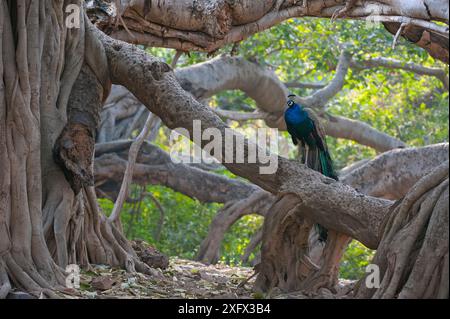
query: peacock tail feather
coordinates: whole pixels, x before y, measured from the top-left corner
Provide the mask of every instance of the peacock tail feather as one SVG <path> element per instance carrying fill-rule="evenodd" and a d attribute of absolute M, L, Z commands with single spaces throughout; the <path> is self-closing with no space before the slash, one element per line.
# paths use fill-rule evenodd
<path fill-rule="evenodd" d="M 338 180 L 338 178 L 334 171 L 333 164 L 330 156 L 327 150 L 320 150 L 319 153 L 320 162 L 321 166 L 321 170 L 322 174 L 333 179 Z"/>

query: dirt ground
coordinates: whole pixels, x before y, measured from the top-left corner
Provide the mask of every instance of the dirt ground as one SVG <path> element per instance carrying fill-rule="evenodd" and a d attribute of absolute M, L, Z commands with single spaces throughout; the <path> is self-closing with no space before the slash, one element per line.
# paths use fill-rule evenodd
<path fill-rule="evenodd" d="M 253 274 L 253 268 L 237 267 L 232 267 L 225 265 L 207 265 L 193 261 L 174 258 L 170 258 L 169 267 L 164 270 L 157 269 L 159 276 L 150 276 L 139 273 L 128 273 L 123 270 L 98 265 L 92 267 L 92 270 L 82 272 L 81 278 L 80 289 L 69 294 L 66 298 L 107 299 L 128 298 L 151 299 L 209 299 L 213 298 L 232 299 L 291 298 L 299 299 L 312 298 L 345 298 L 345 294 L 348 290 L 349 281 L 342 281 L 337 293 L 333 293 L 325 288 L 314 294 L 306 295 L 302 293 L 283 294 L 275 289 L 269 296 L 253 292 L 252 288 L 254 281 L 254 277 L 247 281 Z"/>
<path fill-rule="evenodd" d="M 81 270 L 80 283 L 80 289 L 65 289 L 61 294 L 61 298 L 78 299 L 215 299 L 250 299 L 283 298 L 305 299 L 316 298 L 345 298 L 354 282 L 342 280 L 333 292 L 327 289 L 321 289 L 315 293 L 306 294 L 302 292 L 284 294 L 276 289 L 267 294 L 256 293 L 252 290 L 255 278 L 253 269 L 246 267 L 232 267 L 224 264 L 208 265 L 199 262 L 172 257 L 168 258 L 144 243 L 134 243 L 133 246 L 142 260 L 155 267 L 154 273 L 150 275 L 139 273 L 129 273 L 122 269 L 113 268 L 103 265 L 91 265 L 89 269 Z M 28 299 L 26 295 L 19 292 L 12 293 L 12 298 Z"/>

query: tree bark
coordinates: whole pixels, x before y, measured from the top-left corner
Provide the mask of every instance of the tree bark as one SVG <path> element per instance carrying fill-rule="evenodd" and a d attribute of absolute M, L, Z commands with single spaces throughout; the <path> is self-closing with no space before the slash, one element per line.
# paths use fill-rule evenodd
<path fill-rule="evenodd" d="M 389 213 L 392 206 L 392 202 L 365 196 L 337 182 L 332 181 L 321 176 L 301 165 L 295 164 L 282 158 L 278 158 L 278 170 L 276 175 L 263 175 L 258 173 L 261 163 L 251 164 L 224 163 L 226 167 L 236 174 L 245 177 L 265 189 L 280 196 L 279 205 L 273 212 L 283 215 L 281 221 L 296 215 L 297 210 L 303 216 L 313 219 L 326 227 L 351 236 L 359 240 L 369 247 L 376 248 L 381 239 L 381 235 L 384 229 L 383 223 Z M 199 103 L 179 87 L 178 82 L 168 66 L 158 61 L 132 46 L 112 40 L 103 35 L 99 34 L 104 44 L 113 73 L 112 78 L 115 83 L 121 84 L 131 89 L 133 94 L 153 112 L 157 114 L 170 128 L 182 127 L 188 130 L 192 137 L 194 119 L 200 119 L 205 128 L 214 127 L 223 133 L 226 127 L 210 110 Z M 262 263 L 268 270 L 262 272 L 278 276 L 283 273 L 271 266 L 269 262 L 265 262 L 264 255 L 276 258 L 270 251 L 276 251 L 266 246 L 269 251 L 262 255 Z M 283 275 L 282 279 L 288 283 L 287 289 L 293 289 L 298 281 L 289 280 L 289 275 Z M 264 290 L 281 283 L 280 279 L 274 283 L 264 281 L 259 286 Z M 290 273 L 296 269 L 296 264 L 284 274 Z M 340 258 L 335 254 L 330 253 L 328 258 Z M 152 97 L 143 93 L 149 91 L 153 92 Z M 131 77 L 130 66 L 134 74 L 141 75 Z M 245 147 L 248 151 L 249 142 L 245 141 Z M 202 141 L 202 145 L 210 141 Z M 274 277 L 265 276 L 266 279 Z"/>
<path fill-rule="evenodd" d="M 387 219 L 383 236 L 372 263 L 379 267 L 381 279 L 380 285 L 377 290 L 367 285 L 366 278 L 361 279 L 356 290 L 356 297 L 364 298 L 449 298 L 449 274 L 448 270 L 449 244 L 448 218 L 449 214 L 449 192 L 448 164 L 447 160 L 414 185 L 405 197 L 396 205 Z"/>
<path fill-rule="evenodd" d="M 401 25 L 405 38 L 428 51 L 430 55 L 447 63 L 449 55 L 448 41 L 449 35 L 448 24 L 449 8 L 448 1 L 442 0 L 425 1 L 420 0 L 402 1 L 328 1 L 314 0 L 302 1 L 290 0 L 284 1 L 268 0 L 255 2 L 247 0 L 231 1 L 224 0 L 178 1 L 164 1 L 156 3 L 142 0 L 137 1 L 121 0 L 121 9 L 118 14 L 124 19 L 117 31 L 111 28 L 108 22 L 108 17 L 96 17 L 100 27 L 110 31 L 111 36 L 127 42 L 152 46 L 168 47 L 183 51 L 203 51 L 212 52 L 227 44 L 241 41 L 253 34 L 267 29 L 288 19 L 297 17 L 346 18 L 382 22 L 390 33 L 396 34 Z M 445 22 L 445 26 L 439 25 L 434 21 Z"/>
<path fill-rule="evenodd" d="M 73 45 L 73 52 L 78 51 L 79 35 L 67 34 L 62 30 L 56 30 L 56 24 L 63 19 L 63 2 L 35 1 L 31 3 L 24 1 L 11 2 L 3 1 L 0 5 L 0 75 L 0 156 L 2 171 L 0 179 L 0 289 L 2 297 L 7 295 L 11 285 L 21 288 L 36 296 L 44 295 L 55 296 L 49 288 L 60 287 L 64 281 L 63 270 L 54 263 L 44 239 L 42 205 L 46 198 L 42 185 L 44 181 L 48 181 L 48 166 L 42 165 L 51 155 L 51 147 L 48 143 L 48 132 L 43 129 L 43 125 L 48 124 L 59 111 L 56 107 L 58 99 L 67 99 L 70 92 L 67 88 L 75 80 L 68 75 L 72 72 L 79 72 L 79 66 L 69 57 L 67 67 L 64 72 L 64 62 L 60 59 L 50 62 L 45 52 L 53 51 L 56 56 L 64 55 L 66 44 Z M 43 22 L 49 12 L 55 12 L 54 20 Z M 62 77 L 66 77 L 66 83 L 61 88 L 57 85 Z M 58 129 L 57 123 L 53 122 L 53 128 Z"/>
<path fill-rule="evenodd" d="M 80 27 L 68 30 L 65 21 L 65 9 L 70 3 L 82 7 L 81 1 L 3 1 L 0 6 L 0 74 L 0 158 L 2 170 L 0 177 L 0 297 L 5 297 L 12 286 L 24 290 L 37 297 L 45 296 L 56 297 L 56 290 L 64 290 L 65 280 L 64 268 L 70 263 L 85 265 L 89 263 L 105 263 L 123 267 L 129 270 L 151 271 L 149 267 L 139 261 L 127 241 L 105 219 L 99 211 L 92 187 L 92 162 L 96 127 L 98 123 L 101 104 L 108 95 L 110 84 L 104 51 L 98 40 L 85 32 L 84 15 L 80 15 Z"/>

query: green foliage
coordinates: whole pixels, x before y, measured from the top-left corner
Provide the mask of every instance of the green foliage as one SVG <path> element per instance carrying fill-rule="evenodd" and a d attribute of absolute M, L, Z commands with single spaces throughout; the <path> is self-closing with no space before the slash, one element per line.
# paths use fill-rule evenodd
<path fill-rule="evenodd" d="M 368 264 L 370 264 L 374 254 L 374 251 L 370 250 L 357 241 L 353 240 L 349 245 L 341 261 L 340 268 L 340 278 L 353 280 L 357 280 L 361 278 L 365 274 L 365 270 Z"/>
<path fill-rule="evenodd" d="M 242 263 L 240 259 L 245 252 L 245 250 L 250 241 L 251 238 L 260 227 L 262 227 L 263 222 L 263 218 L 261 216 L 253 215 L 248 215 L 239 220 L 236 224 L 232 226 L 228 232 L 226 233 L 224 242 L 222 246 L 222 255 L 220 261 L 232 265 L 241 265 Z M 249 259 L 251 260 L 256 256 L 252 253 Z"/>

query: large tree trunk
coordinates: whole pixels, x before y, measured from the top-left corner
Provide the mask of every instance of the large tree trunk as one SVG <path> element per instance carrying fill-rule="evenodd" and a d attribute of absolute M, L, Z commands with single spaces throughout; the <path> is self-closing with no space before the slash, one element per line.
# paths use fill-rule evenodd
<path fill-rule="evenodd" d="M 366 278 L 361 279 L 356 290 L 356 296 L 360 298 L 449 298 L 449 165 L 448 161 L 440 165 L 429 174 L 416 183 L 404 198 L 395 205 L 385 224 L 382 238 L 372 263 L 378 266 L 381 279 L 379 287 L 367 287 Z"/>
<path fill-rule="evenodd" d="M 58 183 L 58 173 L 50 175 L 52 163 L 50 138 L 51 132 L 60 129 L 61 115 L 57 102 L 68 98 L 68 87 L 59 85 L 61 76 L 69 77 L 66 82 L 70 88 L 70 72 L 77 72 L 76 65 L 69 65 L 63 73 L 65 62 L 75 62 L 61 59 L 52 59 L 43 53 L 53 51 L 55 56 L 65 56 L 65 43 L 71 43 L 76 49 L 80 35 L 70 34 L 55 27 L 63 21 L 63 2 L 35 1 L 31 3 L 23 1 L 2 1 L 0 8 L 0 54 L 1 58 L 0 69 L 1 76 L 0 93 L 0 152 L 2 171 L 0 177 L 0 279 L 0 297 L 5 297 L 10 287 L 10 282 L 36 295 L 63 282 L 63 272 L 54 262 L 47 248 L 44 238 L 43 228 L 42 203 L 47 200 L 49 194 L 43 192 L 42 183 L 44 179 L 49 183 Z M 53 19 L 49 19 L 50 14 L 54 14 Z M 48 122 L 53 125 L 47 127 Z"/>
<path fill-rule="evenodd" d="M 99 120 L 99 112 L 110 87 L 105 53 L 100 42 L 86 33 L 84 16 L 81 10 L 79 28 L 67 29 L 64 14 L 66 6 L 73 3 L 82 9 L 82 1 L 23 1 L 3 1 L 0 7 L 1 82 L 0 87 L 0 155 L 1 163 L 0 190 L 0 298 L 7 296 L 12 284 L 36 296 L 44 292 L 54 296 L 50 288 L 61 288 L 65 281 L 64 268 L 70 263 L 85 265 L 92 263 L 110 264 L 128 269 L 149 272 L 150 268 L 140 261 L 123 235 L 110 225 L 99 209 L 93 187 L 93 154 L 95 139 L 95 130 Z"/>

